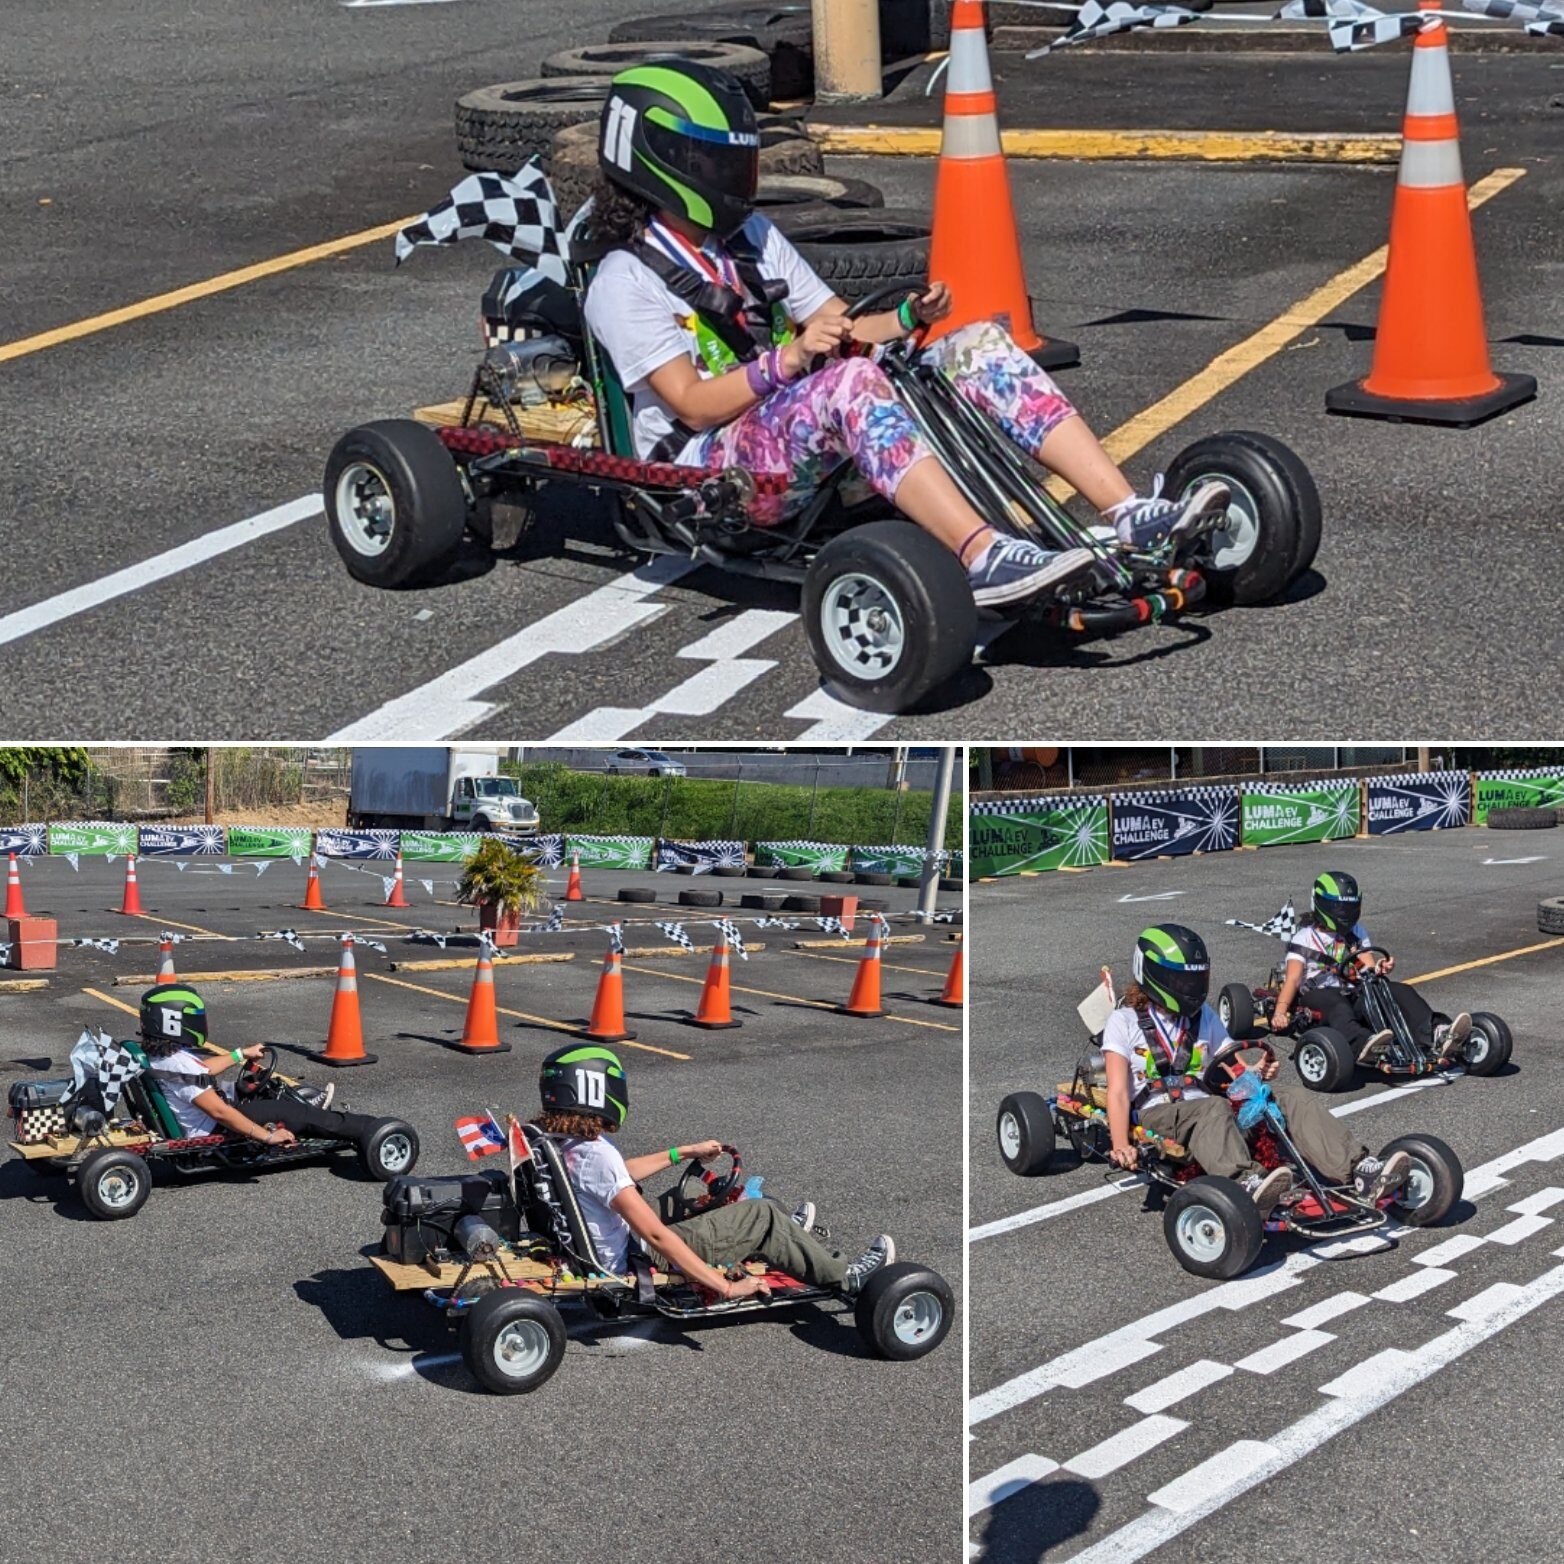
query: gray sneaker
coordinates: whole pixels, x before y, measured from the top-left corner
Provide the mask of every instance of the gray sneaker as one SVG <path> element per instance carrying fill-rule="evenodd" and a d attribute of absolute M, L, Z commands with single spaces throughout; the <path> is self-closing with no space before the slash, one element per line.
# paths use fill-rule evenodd
<path fill-rule="evenodd" d="M 333 1099 L 336 1083 L 332 1082 L 323 1087 L 314 1087 L 301 1083 L 293 1087 L 290 1094 L 297 1100 L 320 1111 L 327 1109 Z"/>
<path fill-rule="evenodd" d="M 992 606 L 1021 601 L 1091 572 L 1096 560 L 1090 551 L 1081 548 L 1053 554 L 1028 540 L 1000 536 L 982 556 L 982 564 L 969 569 L 968 574 L 975 601 L 980 606 Z"/>
<path fill-rule="evenodd" d="M 1462 1011 L 1435 1038 L 1440 1060 L 1446 1061 L 1456 1056 L 1464 1047 L 1470 1036 L 1472 1028 L 1471 1015 Z"/>
<path fill-rule="evenodd" d="M 791 1214 L 790 1220 L 807 1231 L 815 1228 L 816 1206 L 812 1201 L 805 1200 L 800 1203 Z"/>
<path fill-rule="evenodd" d="M 1411 1169 L 1411 1159 L 1405 1151 L 1396 1151 L 1385 1162 L 1371 1155 L 1363 1157 L 1353 1170 L 1353 1182 L 1359 1198 L 1374 1205 L 1387 1194 L 1404 1183 Z"/>
<path fill-rule="evenodd" d="M 1157 474 L 1151 497 L 1134 496 L 1110 508 L 1105 514 L 1111 518 L 1120 547 L 1142 550 L 1166 539 L 1180 541 L 1203 531 L 1215 530 L 1225 518 L 1230 496 L 1228 485 L 1216 479 L 1203 480 L 1181 502 L 1162 498 L 1163 475 Z"/>
<path fill-rule="evenodd" d="M 1243 1186 L 1253 1198 L 1262 1220 L 1268 1217 L 1280 1201 L 1293 1187 L 1293 1176 L 1289 1168 L 1279 1167 L 1264 1174 L 1253 1174 L 1243 1181 Z"/>
<path fill-rule="evenodd" d="M 845 1296 L 852 1297 L 858 1294 L 872 1274 L 895 1260 L 895 1248 L 893 1240 L 887 1235 L 882 1234 L 873 1241 L 866 1251 L 849 1265 L 840 1289 Z"/>
<path fill-rule="evenodd" d="M 1393 1035 L 1389 1029 L 1378 1032 L 1371 1036 L 1360 1051 L 1358 1057 L 1358 1063 L 1366 1066 L 1372 1064 L 1391 1042 Z"/>

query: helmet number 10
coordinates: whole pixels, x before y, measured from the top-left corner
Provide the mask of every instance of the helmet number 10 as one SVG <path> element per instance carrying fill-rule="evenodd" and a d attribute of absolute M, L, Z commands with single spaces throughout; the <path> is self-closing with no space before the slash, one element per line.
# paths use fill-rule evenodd
<path fill-rule="evenodd" d="M 602 1108 L 606 1103 L 606 1077 L 600 1072 L 579 1069 L 575 1071 L 576 1077 L 576 1093 L 579 1103 L 590 1108 Z"/>

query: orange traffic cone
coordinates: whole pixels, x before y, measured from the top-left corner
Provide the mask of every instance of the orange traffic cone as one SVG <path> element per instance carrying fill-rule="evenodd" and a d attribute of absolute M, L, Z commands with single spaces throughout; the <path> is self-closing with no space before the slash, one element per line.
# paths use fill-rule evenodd
<path fill-rule="evenodd" d="M 1325 397 L 1328 411 L 1357 416 L 1468 427 L 1535 397 L 1538 383 L 1529 375 L 1495 375 L 1490 363 L 1479 280 L 1462 167 L 1445 23 L 1438 19 L 1416 35 L 1403 133 L 1404 139 L 1390 227 L 1389 252 L 1371 371 L 1367 378 L 1333 388 Z"/>
<path fill-rule="evenodd" d="M 636 1033 L 625 1030 L 622 972 L 622 953 L 617 941 L 612 941 L 606 953 L 590 1021 L 581 1035 L 598 1042 L 610 1043 L 635 1040 Z"/>
<path fill-rule="evenodd" d="M 391 908 L 406 908 L 410 905 L 404 895 L 404 868 L 402 855 L 399 849 L 396 856 L 393 883 L 384 905 Z"/>
<path fill-rule="evenodd" d="M 511 1044 L 499 1038 L 491 949 L 485 942 L 478 958 L 461 1040 L 455 1047 L 465 1053 L 494 1053 L 511 1051 Z"/>
<path fill-rule="evenodd" d="M 324 1050 L 311 1053 L 310 1057 L 323 1064 L 340 1067 L 374 1064 L 378 1056 L 367 1053 L 364 1048 L 355 966 L 351 939 L 344 937 L 337 983 Z"/>
<path fill-rule="evenodd" d="M 305 898 L 300 910 L 328 911 L 322 896 L 319 881 L 318 863 L 313 851 L 310 857 Z"/>
<path fill-rule="evenodd" d="M 720 932 L 713 949 L 697 1011 L 691 1024 L 707 1030 L 732 1029 L 738 1028 L 742 1024 L 732 1018 L 730 999 L 730 960 L 726 935 Z"/>
<path fill-rule="evenodd" d="M 164 933 L 160 939 L 159 947 L 160 957 L 156 980 L 157 984 L 173 983 L 178 981 L 173 954 L 173 940 L 171 935 Z"/>
<path fill-rule="evenodd" d="M 139 894 L 134 854 L 128 854 L 126 861 L 126 874 L 122 904 L 116 911 L 122 915 L 144 916 Z"/>
<path fill-rule="evenodd" d="M 937 1005 L 959 1009 L 964 1003 L 964 970 L 963 947 L 958 944 L 941 994 L 930 1002 Z"/>
<path fill-rule="evenodd" d="M 12 852 L 9 857 L 5 915 L 7 919 L 24 918 L 26 914 L 17 858 Z"/>
<path fill-rule="evenodd" d="M 565 897 L 566 901 L 580 901 L 584 899 L 581 882 L 579 866 L 579 852 L 573 853 Z"/>
<path fill-rule="evenodd" d="M 951 286 L 953 313 L 928 331 L 930 342 L 971 323 L 993 319 L 1006 327 L 1018 344 L 1042 367 L 1060 367 L 1080 362 L 1077 345 L 1057 339 L 1045 340 L 1034 328 L 1006 162 L 1002 149 L 986 36 L 983 0 L 955 0 L 950 22 L 950 47 L 941 149 L 935 188 L 929 278 Z"/>
<path fill-rule="evenodd" d="M 840 1009 L 841 1013 L 867 1018 L 877 1018 L 886 1015 L 881 1006 L 881 926 L 877 920 L 872 925 L 866 941 L 865 954 L 859 964 L 848 1001 Z"/>

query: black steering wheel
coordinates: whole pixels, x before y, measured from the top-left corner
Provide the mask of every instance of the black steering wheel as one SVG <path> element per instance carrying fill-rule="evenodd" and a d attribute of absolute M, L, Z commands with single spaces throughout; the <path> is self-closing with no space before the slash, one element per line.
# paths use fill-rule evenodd
<path fill-rule="evenodd" d="M 1335 964 L 1338 974 L 1349 981 L 1357 981 L 1361 975 L 1358 970 L 1358 965 L 1363 955 L 1372 955 L 1381 959 L 1389 959 L 1392 953 L 1382 947 L 1372 944 L 1367 944 L 1356 947 L 1340 961 Z"/>
<path fill-rule="evenodd" d="M 1214 1052 L 1201 1071 L 1200 1080 L 1207 1089 L 1223 1095 L 1227 1088 L 1246 1067 L 1237 1056 L 1251 1050 L 1257 1050 L 1265 1056 L 1264 1067 L 1278 1062 L 1278 1052 L 1269 1040 L 1231 1039 Z"/>
<path fill-rule="evenodd" d="M 880 288 L 853 303 L 847 311 L 847 319 L 855 320 L 889 307 L 890 301 L 895 300 L 898 304 L 907 297 L 921 297 L 925 289 L 901 283 Z"/>
<path fill-rule="evenodd" d="M 744 1179 L 740 1154 L 734 1146 L 723 1144 L 720 1155 L 729 1159 L 730 1167 L 724 1172 L 717 1172 L 701 1160 L 695 1159 L 686 1163 L 682 1174 L 672 1193 L 674 1204 L 688 1216 L 737 1200 L 742 1193 Z M 696 1179 L 705 1187 L 699 1190 L 688 1189 Z"/>
<path fill-rule="evenodd" d="M 249 1098 L 261 1095 L 270 1084 L 278 1064 L 278 1055 L 272 1044 L 264 1044 L 262 1056 L 255 1060 L 247 1059 L 241 1068 L 236 1087 L 236 1095 Z"/>

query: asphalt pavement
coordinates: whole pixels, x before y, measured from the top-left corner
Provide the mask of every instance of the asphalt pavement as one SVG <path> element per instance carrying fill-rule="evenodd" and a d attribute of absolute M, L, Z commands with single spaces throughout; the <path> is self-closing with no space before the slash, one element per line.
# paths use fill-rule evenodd
<path fill-rule="evenodd" d="M 1307 1558 L 1318 1563 L 1493 1558 L 1499 1525 L 1506 1557 L 1547 1557 L 1556 1519 L 1547 1452 L 1557 1445 L 1547 1368 L 1561 1321 L 1564 1099 L 1551 1072 L 1563 1056 L 1555 999 L 1564 947 L 1536 932 L 1536 901 L 1557 891 L 1560 860 L 1550 835 L 1468 830 L 1219 854 L 977 884 L 972 888 L 971 1189 L 971 1540 L 992 1561 Z M 1052 1173 L 1023 1181 L 1004 1168 L 995 1143 L 996 1106 L 1009 1090 L 1055 1091 L 1088 1041 L 1075 1009 L 1109 963 L 1122 987 L 1138 930 L 1157 919 L 1186 922 L 1204 934 L 1213 955 L 1213 984 L 1262 980 L 1280 946 L 1223 920 L 1265 921 L 1289 898 L 1303 906 L 1314 874 L 1329 866 L 1354 872 L 1365 892 L 1364 924 L 1438 1009 L 1497 1011 L 1514 1030 L 1514 1062 L 1497 1076 L 1420 1087 L 1368 1085 L 1332 1100 L 1372 1149 L 1415 1129 L 1445 1139 L 1466 1168 L 1465 1198 L 1439 1227 L 1404 1232 L 1393 1252 L 1360 1253 L 1272 1238 L 1250 1275 L 1226 1284 L 1196 1280 L 1174 1262 L 1138 1181 L 1060 1156 Z"/>
<path fill-rule="evenodd" d="M 903 1366 L 866 1357 L 847 1314 L 804 1309 L 720 1327 L 599 1330 L 578 1319 L 558 1375 L 530 1398 L 483 1395 L 456 1359 L 456 1336 L 416 1296 L 393 1295 L 364 1258 L 379 1241 L 380 1193 L 348 1164 L 159 1184 L 142 1212 L 122 1224 L 90 1221 L 70 1186 L 10 1159 L 0 1166 L 0 1264 L 15 1279 L 0 1308 L 0 1390 L 16 1424 L 0 1508 L 0 1558 L 55 1562 L 96 1554 L 182 1563 L 215 1557 L 422 1560 L 497 1552 L 524 1559 L 565 1553 L 647 1561 L 750 1549 L 828 1560 L 947 1555 L 957 1544 L 961 1459 L 961 1328 L 931 1358 Z M 288 861 L 222 876 L 213 864 L 140 861 L 141 921 L 116 915 L 123 864 L 55 859 L 23 869 L 29 907 L 58 914 L 62 937 L 127 938 L 178 928 L 180 975 L 201 985 L 220 1042 L 277 1041 L 285 1069 L 319 1081 L 329 1073 L 302 1056 L 324 1039 L 333 979 L 202 980 L 201 972 L 335 964 L 331 933 L 349 927 L 388 946 L 356 948 L 364 1037 L 378 1064 L 332 1073 L 341 1097 L 360 1110 L 406 1116 L 422 1137 L 421 1172 L 455 1173 L 465 1166 L 451 1121 L 483 1107 L 532 1111 L 538 1063 L 590 1009 L 609 916 L 626 915 L 626 945 L 673 949 L 648 920 L 681 916 L 698 944 L 713 932 L 675 902 L 678 889 L 807 890 L 797 884 L 590 872 L 563 935 L 525 940 L 521 949 L 575 952 L 573 962 L 496 968 L 503 1055 L 470 1058 L 450 1050 L 462 1027 L 473 948 L 409 943 L 411 929 L 471 930 L 472 912 L 449 904 L 451 866 L 409 866 L 409 912 L 384 909 L 379 876 L 327 865 L 324 915 L 298 911 L 304 872 Z M 637 1043 L 620 1045 L 633 1097 L 623 1144 L 634 1151 L 712 1135 L 737 1145 L 768 1191 L 790 1202 L 808 1194 L 845 1247 L 889 1230 L 903 1256 L 927 1262 L 961 1288 L 960 1014 L 931 1005 L 950 959 L 949 926 L 933 925 L 922 942 L 888 946 L 883 977 L 890 1020 L 848 1021 L 829 1008 L 848 993 L 856 951 L 790 948 L 819 931 L 745 930 L 766 947 L 733 964 L 735 1031 L 705 1032 L 687 1024 L 705 968 L 704 956 L 627 957 L 625 1001 Z M 138 987 L 113 984 L 155 966 L 148 945 L 66 949 L 46 991 L 0 996 L 0 1080 L 57 1077 L 82 1027 L 130 1028 Z M 915 892 L 877 889 L 899 934 Z M 304 952 L 248 936 L 282 926 L 306 935 Z M 618 887 L 652 885 L 658 905 L 617 903 Z M 446 971 L 391 965 L 445 959 Z"/>

